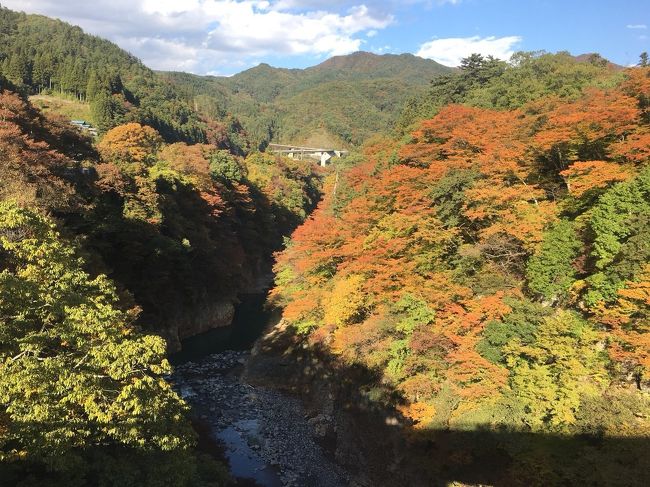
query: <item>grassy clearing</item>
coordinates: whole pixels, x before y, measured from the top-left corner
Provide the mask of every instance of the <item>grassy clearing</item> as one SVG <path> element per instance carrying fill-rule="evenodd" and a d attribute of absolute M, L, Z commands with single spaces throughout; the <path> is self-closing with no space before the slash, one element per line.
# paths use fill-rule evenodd
<path fill-rule="evenodd" d="M 48 95 L 36 95 L 29 97 L 32 104 L 46 113 L 54 113 L 59 114 L 72 120 L 84 120 L 89 122 L 94 125 L 94 121 L 91 112 L 89 103 L 81 102 L 77 100 L 60 96 Z"/>

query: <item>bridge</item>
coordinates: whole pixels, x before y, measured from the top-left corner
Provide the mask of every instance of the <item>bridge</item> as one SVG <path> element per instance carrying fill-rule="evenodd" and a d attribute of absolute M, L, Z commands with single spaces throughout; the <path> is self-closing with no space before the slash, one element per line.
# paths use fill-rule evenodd
<path fill-rule="evenodd" d="M 333 157 L 343 157 L 348 154 L 348 151 L 335 149 L 314 148 L 280 144 L 269 144 L 267 150 L 271 152 L 289 157 L 289 158 L 302 160 L 306 157 L 319 160 L 321 166 L 326 166 L 329 160 Z"/>

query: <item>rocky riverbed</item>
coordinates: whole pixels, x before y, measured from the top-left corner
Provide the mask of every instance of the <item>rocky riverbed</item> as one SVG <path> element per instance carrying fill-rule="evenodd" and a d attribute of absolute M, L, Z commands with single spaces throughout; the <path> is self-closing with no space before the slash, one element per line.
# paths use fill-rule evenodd
<path fill-rule="evenodd" d="M 249 357 L 249 351 L 226 351 L 211 355 L 200 360 L 176 366 L 172 379 L 178 391 L 192 406 L 196 414 L 209 428 L 213 437 L 223 444 L 232 474 L 237 477 L 251 479 L 265 487 L 287 486 L 316 487 L 332 487 L 349 485 L 346 473 L 328 457 L 318 441 L 331 426 L 331 418 L 320 414 L 311 418 L 297 399 L 274 390 L 249 385 L 242 380 L 241 372 Z"/>

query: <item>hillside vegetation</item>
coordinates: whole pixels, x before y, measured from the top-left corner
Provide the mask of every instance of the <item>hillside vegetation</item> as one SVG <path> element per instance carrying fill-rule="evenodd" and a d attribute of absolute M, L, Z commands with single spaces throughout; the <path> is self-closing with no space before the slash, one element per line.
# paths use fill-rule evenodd
<path fill-rule="evenodd" d="M 109 130 L 96 147 L 66 121 L 46 117 L 19 94 L 0 87 L 0 269 L 0 477 L 2 485 L 223 485 L 227 478 L 219 465 L 196 455 L 196 438 L 188 419 L 188 408 L 163 377 L 171 371 L 165 356 L 168 348 L 178 347 L 181 336 L 199 332 L 191 324 L 194 314 L 199 327 L 229 325 L 228 313 L 211 324 L 214 303 L 231 310 L 237 294 L 268 268 L 269 255 L 308 213 L 318 197 L 319 178 L 311 163 L 256 154 L 244 159 L 207 144 L 166 143 L 154 128 L 132 122 Z"/>
<path fill-rule="evenodd" d="M 84 120 L 94 125 L 94 118 L 89 103 L 83 102 L 79 100 L 60 96 L 44 95 L 35 95 L 30 97 L 30 102 L 37 108 L 45 113 L 49 113 L 55 115 L 59 115 L 67 120 Z"/>
<path fill-rule="evenodd" d="M 418 481 L 469 476 L 478 463 L 495 485 L 609 484 L 624 478 L 627 485 L 646 485 L 649 460 L 641 443 L 650 439 L 650 246 L 650 130 L 648 112 L 650 69 L 642 67 L 607 76 L 607 66 L 569 62 L 557 57 L 525 58 L 512 66 L 475 56 L 465 61 L 461 73 L 433 81 L 431 92 L 411 104 L 419 114 L 434 111 L 401 140 L 380 139 L 367 146 L 362 160 L 327 180 L 324 200 L 279 256 L 273 301 L 284 309 L 284 320 L 308 347 L 328 353 L 339 368 L 365 368 L 374 379 L 363 385 L 367 400 L 397 409 L 412 426 L 412 447 L 403 457 L 418 462 Z M 564 451 L 561 438 L 570 438 L 570 451 Z M 539 66 L 551 67 L 541 75 L 534 73 Z M 485 467 L 497 461 L 499 469 Z M 451 435 L 454 431 L 478 434 Z"/>
<path fill-rule="evenodd" d="M 382 56 L 365 52 L 358 52 L 350 55 L 334 57 L 316 66 L 302 70 L 276 68 L 263 64 L 227 78 L 193 76 L 185 73 L 163 73 L 177 88 L 193 98 L 198 109 L 211 116 L 223 116 L 229 113 L 238 117 L 257 145 L 263 146 L 271 140 L 297 144 L 314 139 L 314 134 L 325 133 L 320 139 L 346 147 L 360 144 L 374 134 L 388 131 L 408 98 L 422 91 L 433 78 L 453 70 L 437 63 L 408 54 Z"/>

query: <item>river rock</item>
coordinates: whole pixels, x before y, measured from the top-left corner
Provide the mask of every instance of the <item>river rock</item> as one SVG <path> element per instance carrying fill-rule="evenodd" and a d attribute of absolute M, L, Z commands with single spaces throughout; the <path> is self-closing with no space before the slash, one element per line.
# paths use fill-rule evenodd
<path fill-rule="evenodd" d="M 328 417 L 322 414 L 321 414 L 309 419 L 307 422 L 312 429 L 314 434 L 319 437 L 325 437 L 327 434 L 331 424 L 331 418 Z"/>
<path fill-rule="evenodd" d="M 190 390 L 195 394 L 188 399 L 196 414 L 207 422 L 210 428 L 212 440 L 227 436 L 228 440 L 224 445 L 226 456 L 237 455 L 237 451 L 248 451 L 250 467 L 244 474 L 236 473 L 241 477 L 254 479 L 260 486 L 280 486 L 341 487 L 347 484 L 347 474 L 327 456 L 314 438 L 323 438 L 331 430 L 333 421 L 330 415 L 320 414 L 310 419 L 298 399 L 277 391 L 249 385 L 238 375 L 242 365 L 249 357 L 248 353 L 229 351 L 209 356 L 197 363 L 189 363 L 177 366 L 171 378 L 177 390 Z"/>

